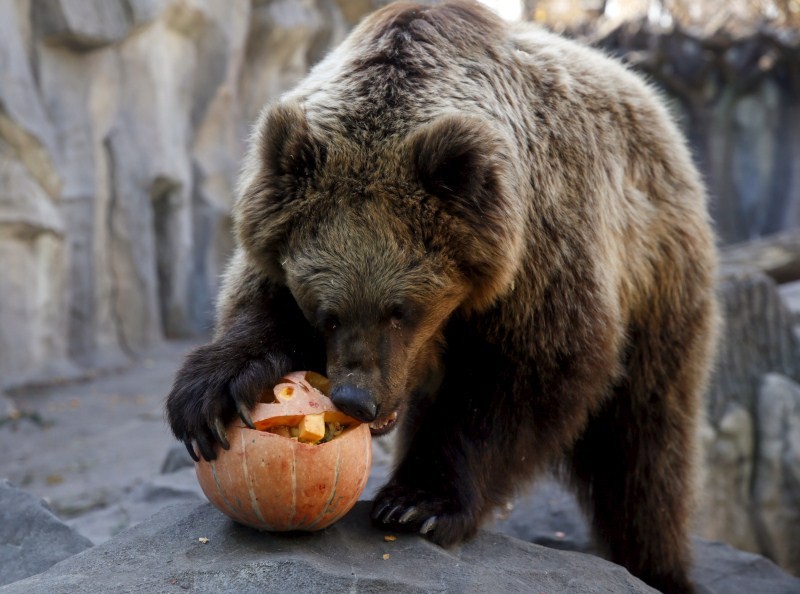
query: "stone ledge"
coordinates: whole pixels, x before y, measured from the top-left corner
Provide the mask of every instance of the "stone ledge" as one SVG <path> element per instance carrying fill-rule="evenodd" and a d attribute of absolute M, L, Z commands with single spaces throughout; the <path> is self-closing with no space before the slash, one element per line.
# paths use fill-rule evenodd
<path fill-rule="evenodd" d="M 656 592 L 618 566 L 589 555 L 549 549 L 500 534 L 482 531 L 477 538 L 461 547 L 445 550 L 417 536 L 398 535 L 397 541 L 385 542 L 383 532 L 371 528 L 368 517 L 370 504 L 362 501 L 339 523 L 319 533 L 287 535 L 260 533 L 233 523 L 206 502 L 193 506 L 171 507 L 108 542 L 65 561 L 46 572 L 1 588 L 3 594 L 118 592 L 195 592 L 235 593 L 272 591 L 295 592 L 385 591 L 390 592 L 486 592 L 490 591 L 651 593 Z M 198 540 L 201 536 L 210 539 L 205 545 Z"/>
<path fill-rule="evenodd" d="M 70 557 L 92 546 L 91 541 L 74 531 L 57 518 L 42 500 L 13 486 L 6 480 L 0 479 L 0 586 L 17 581 L 45 570 L 62 560 Z"/>
<path fill-rule="evenodd" d="M 485 530 L 464 546 L 445 550 L 417 536 L 398 535 L 395 541 L 384 541 L 385 533 L 370 527 L 368 502 L 360 502 L 340 523 L 314 534 L 263 534 L 235 524 L 207 503 L 172 506 L 107 542 L 68 559 L 42 573 L 0 588 L 2 594 L 121 592 L 234 592 L 295 591 L 488 592 L 495 591 L 613 593 L 655 592 L 621 567 L 589 554 L 551 549 Z M 721 544 L 696 540 L 694 577 L 701 594 L 729 594 L 758 592 L 762 594 L 788 594 L 800 592 L 800 580 L 787 575 L 768 560 Z"/>

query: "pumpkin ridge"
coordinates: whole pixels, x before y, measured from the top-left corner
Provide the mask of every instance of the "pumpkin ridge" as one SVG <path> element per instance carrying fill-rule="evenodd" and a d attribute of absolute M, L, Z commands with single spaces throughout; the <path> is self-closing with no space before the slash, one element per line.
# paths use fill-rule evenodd
<path fill-rule="evenodd" d="M 253 479 L 248 472 L 246 452 L 247 448 L 246 444 L 245 433 L 241 431 L 240 436 L 243 454 L 241 458 L 243 474 L 247 482 L 247 486 L 250 497 L 251 505 L 256 516 L 261 523 L 266 526 L 267 524 L 262 514 L 258 504 L 258 500 L 253 485 Z"/>
<path fill-rule="evenodd" d="M 293 447 L 291 450 L 292 455 L 291 466 L 292 487 L 291 491 L 292 495 L 292 510 L 289 523 L 290 529 L 296 529 L 295 520 L 297 508 L 297 498 L 296 493 L 297 489 L 296 472 L 296 451 Z"/>
<path fill-rule="evenodd" d="M 341 462 L 341 448 L 337 448 L 336 453 L 336 463 L 334 473 L 333 486 L 330 495 L 319 515 L 308 525 L 308 529 L 312 529 L 321 522 L 325 515 L 329 510 L 331 504 L 336 494 L 339 478 Z"/>
<path fill-rule="evenodd" d="M 224 504 L 231 513 L 236 514 L 237 513 L 233 505 L 226 496 L 222 486 L 219 480 L 216 469 L 216 461 L 211 461 L 210 464 L 211 473 L 213 478 L 219 494 Z"/>

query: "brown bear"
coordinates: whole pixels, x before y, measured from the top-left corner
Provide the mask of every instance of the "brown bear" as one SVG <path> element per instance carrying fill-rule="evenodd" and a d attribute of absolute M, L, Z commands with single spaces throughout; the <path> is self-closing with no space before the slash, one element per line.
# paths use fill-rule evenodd
<path fill-rule="evenodd" d="M 692 508 L 698 418 L 710 368 L 717 321 L 714 293 L 715 249 L 702 186 L 684 142 L 657 95 L 625 67 L 596 51 L 529 25 L 506 23 L 475 2 L 457 1 L 428 6 L 397 2 L 371 15 L 294 90 L 266 109 L 256 126 L 234 210 L 238 247 L 224 279 L 214 340 L 191 353 L 176 378 L 167 405 L 172 430 L 194 455 L 214 459 L 216 446 L 227 447 L 224 427 L 237 413 L 247 422 L 260 393 L 289 370 L 312 369 L 330 376 L 335 404 L 380 434 L 400 426 L 401 439 L 395 472 L 374 503 L 373 520 L 387 529 L 416 531 L 445 546 L 470 538 L 491 511 L 539 473 L 556 469 L 572 483 L 592 522 L 595 538 L 609 558 L 665 592 L 691 592 L 687 527 Z"/>

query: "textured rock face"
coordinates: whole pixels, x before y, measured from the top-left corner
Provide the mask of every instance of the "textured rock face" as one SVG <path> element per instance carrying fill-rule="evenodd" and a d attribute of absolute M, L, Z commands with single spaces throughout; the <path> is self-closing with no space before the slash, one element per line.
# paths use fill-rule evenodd
<path fill-rule="evenodd" d="M 768 374 L 764 378 L 759 391 L 754 415 L 759 422 L 759 432 L 754 465 L 753 490 L 754 523 L 761 550 L 781 565 L 800 574 L 800 385 L 779 374 Z"/>
<path fill-rule="evenodd" d="M 345 519 L 325 531 L 313 534 L 263 534 L 237 525 L 202 500 L 191 460 L 181 444 L 168 455 L 168 472 L 138 486 L 119 504 L 73 519 L 69 525 L 103 545 L 47 570 L 55 563 L 84 550 L 90 543 L 70 530 L 47 510 L 36 497 L 0 481 L 0 592 L 14 592 L 183 591 L 245 592 L 310 590 L 339 591 L 349 590 L 418 592 L 441 591 L 507 591 L 654 592 L 622 569 L 595 557 L 578 553 L 591 552 L 591 544 L 574 500 L 553 482 L 544 481 L 531 497 L 521 499 L 507 518 L 489 527 L 504 534 L 482 531 L 474 542 L 445 551 L 416 536 L 398 536 L 396 540 L 384 540 L 384 533 L 371 528 L 368 518 L 369 502 L 360 503 Z M 800 582 L 784 573 L 766 559 L 717 543 L 695 540 L 693 578 L 703 594 L 797 593 Z M 385 477 L 390 460 L 380 453 L 373 468 Z M 141 525 L 118 534 L 108 528 Z M 577 553 L 565 553 L 551 549 L 571 550 Z"/>
<path fill-rule="evenodd" d="M 709 392 L 705 438 L 706 468 L 702 503 L 698 517 L 698 528 L 704 537 L 724 541 L 738 548 L 763 554 L 793 573 L 800 574 L 800 421 L 800 342 L 795 328 L 798 302 L 781 297 L 792 291 L 782 291 L 773 279 L 759 271 L 790 270 L 785 266 L 774 267 L 776 258 L 766 256 L 777 251 L 756 243 L 749 249 L 741 246 L 725 251 L 720 297 L 723 306 L 724 322 L 716 376 Z M 778 253 L 780 262 L 787 260 L 784 247 L 798 243 L 787 237 Z"/>
<path fill-rule="evenodd" d="M 8 481 L 0 480 L 0 586 L 14 582 L 46 570 L 53 565 L 92 546 L 90 541 L 67 526 L 52 513 L 41 500 L 12 486 Z"/>
<path fill-rule="evenodd" d="M 737 24 L 728 12 L 723 20 L 700 18 L 700 26 L 681 26 L 678 17 L 673 26 L 663 27 L 646 18 L 630 21 L 601 34 L 593 41 L 612 53 L 625 58 L 638 70 L 642 71 L 671 99 L 669 103 L 685 130 L 694 156 L 702 171 L 711 199 L 709 206 L 717 232 L 725 243 L 741 242 L 789 229 L 797 229 L 800 224 L 800 177 L 798 167 L 800 151 L 798 88 L 796 83 L 798 38 L 794 30 L 770 31 L 760 18 Z M 727 33 L 710 33 L 723 23 Z"/>
<path fill-rule="evenodd" d="M 530 497 L 521 498 L 510 513 L 463 547 L 444 550 L 416 536 L 398 535 L 397 540 L 384 540 L 384 532 L 373 529 L 368 519 L 369 501 L 358 504 L 351 514 L 324 532 L 283 534 L 260 533 L 235 524 L 205 502 L 197 484 L 193 464 L 181 444 L 168 454 L 165 473 L 136 487 L 124 501 L 73 520 L 69 524 L 102 545 L 48 570 L 52 564 L 87 547 L 89 542 L 79 537 L 77 549 L 66 546 L 77 538 L 30 494 L 0 484 L 0 500 L 9 517 L 0 516 L 0 586 L 0 593 L 13 592 L 183 591 L 245 592 L 310 590 L 341 591 L 459 592 L 463 591 L 600 592 L 653 592 L 622 569 L 591 555 L 579 554 L 593 551 L 575 500 L 554 482 L 544 480 Z M 697 539 L 694 543 L 693 579 L 703 594 L 788 594 L 800 591 L 800 583 L 765 559 L 724 545 Z M 390 464 L 381 446 L 376 451 L 374 471 L 384 478 Z M 28 570 L 21 573 L 16 568 L 22 555 Z M 18 547 L 20 534 L 29 546 Z M 139 525 L 118 534 L 119 527 Z"/>
<path fill-rule="evenodd" d="M 20 0 L 0 4 L 0 60 L 4 65 L 0 97 L 0 287 L 0 379 L 7 385 L 79 373 L 79 368 L 115 364 L 166 337 L 203 333 L 209 329 L 217 280 L 232 245 L 228 208 L 249 127 L 261 107 L 298 81 L 327 48 L 341 40 L 349 22 L 333 0 L 232 0 L 224 3 L 211 0 Z M 372 6 L 350 8 L 348 19 L 356 19 Z"/>
<path fill-rule="evenodd" d="M 49 592 L 223 592 L 306 591 L 427 592 L 548 592 L 615 593 L 656 592 L 621 568 L 593 555 L 545 548 L 502 534 L 481 530 L 474 540 L 452 549 L 443 549 L 416 535 L 397 535 L 393 540 L 369 525 L 370 502 L 360 502 L 342 521 L 319 533 L 263 534 L 234 523 L 209 504 L 188 500 L 166 509 L 141 524 L 90 550 L 40 574 L 0 588 L 2 594 Z M 800 590 L 800 581 L 784 573 L 765 558 L 735 550 L 725 545 L 697 540 L 694 544 L 695 562 L 692 577 L 702 594 L 790 594 Z M 525 539 L 548 530 L 522 519 Z M 552 518 L 544 504 L 536 518 Z"/>
<path fill-rule="evenodd" d="M 503 535 L 484 532 L 464 546 L 449 552 L 418 537 L 399 535 L 395 541 L 384 541 L 384 534 L 369 526 L 369 502 L 362 502 L 339 523 L 319 533 L 282 535 L 258 532 L 235 524 L 208 504 L 168 508 L 151 519 L 80 556 L 74 557 L 50 571 L 4 587 L 2 593 L 73 592 L 174 592 L 193 591 L 234 593 L 274 591 L 291 592 L 477 592 L 500 591 L 524 592 L 647 593 L 656 592 L 620 567 L 593 556 L 547 549 Z"/>

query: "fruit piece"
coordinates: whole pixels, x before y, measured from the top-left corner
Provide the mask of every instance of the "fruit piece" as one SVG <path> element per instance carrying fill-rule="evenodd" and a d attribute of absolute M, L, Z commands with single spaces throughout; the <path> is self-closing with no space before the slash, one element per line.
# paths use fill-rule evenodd
<path fill-rule="evenodd" d="M 346 429 L 345 425 L 335 421 L 331 422 L 326 422 L 325 427 L 325 435 L 322 441 L 327 442 L 337 437 Z"/>
<path fill-rule="evenodd" d="M 340 413 L 325 412 L 314 415 L 308 415 L 298 418 L 297 425 L 291 424 L 275 425 L 264 428 L 263 426 L 258 429 L 284 438 L 297 439 L 303 442 L 315 445 L 328 442 L 336 438 L 353 425 L 352 423 L 341 423 L 346 418 Z M 295 417 L 284 419 L 288 422 L 294 422 Z M 337 420 L 330 420 L 332 418 Z"/>
<path fill-rule="evenodd" d="M 307 415 L 300 421 L 298 438 L 302 441 L 307 442 L 315 442 L 325 438 L 325 427 L 324 414 L 320 412 L 319 414 Z"/>

